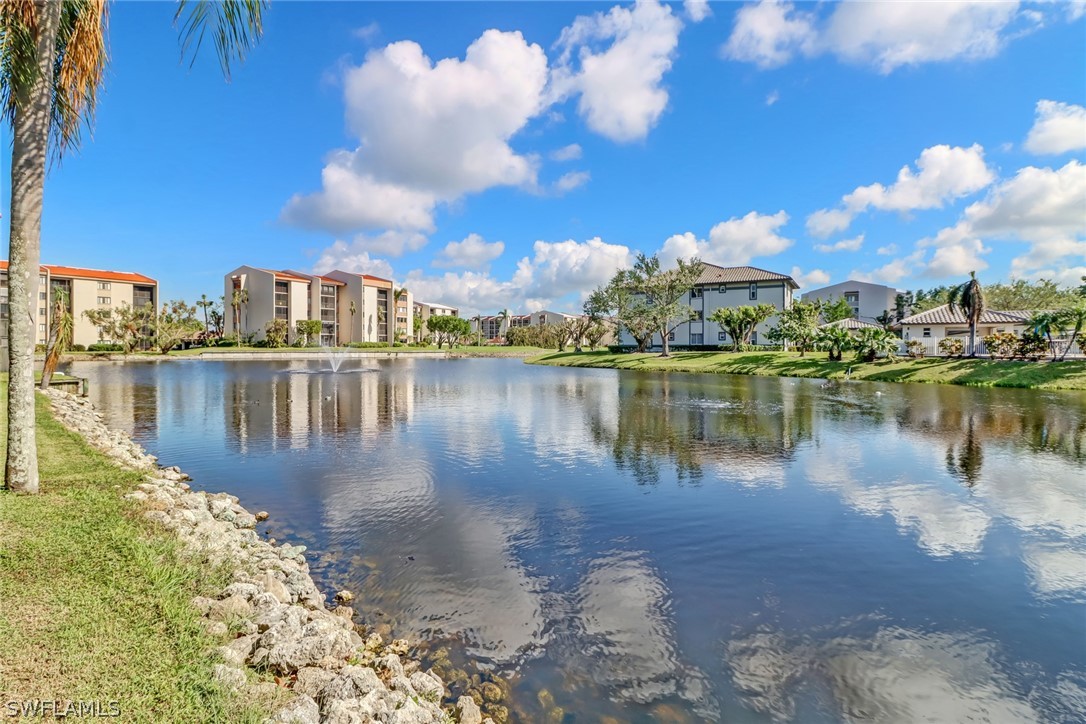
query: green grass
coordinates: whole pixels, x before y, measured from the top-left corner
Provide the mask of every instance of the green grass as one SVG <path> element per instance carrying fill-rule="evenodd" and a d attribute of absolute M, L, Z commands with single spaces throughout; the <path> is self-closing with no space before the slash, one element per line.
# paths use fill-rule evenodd
<path fill-rule="evenodd" d="M 259 721 L 267 712 L 222 690 L 213 681 L 211 648 L 220 643 L 203 632 L 190 601 L 194 595 L 209 595 L 226 584 L 225 572 L 207 570 L 185 559 L 169 534 L 144 521 L 123 495 L 143 480 L 139 474 L 119 468 L 52 417 L 46 397 L 38 395 L 37 405 L 41 495 L 31 496 L 0 492 L 0 701 L 35 699 L 118 701 L 123 721 Z M 6 442 L 6 425 L 0 421 L 0 452 Z M 0 410 L 6 406 L 6 385 L 0 388 Z"/>
<path fill-rule="evenodd" d="M 655 354 L 614 354 L 607 352 L 553 352 L 526 360 L 533 364 L 637 370 L 841 379 L 851 367 L 851 379 L 891 382 L 906 382 L 1045 389 L 1086 390 L 1086 361 L 1076 360 L 1053 363 L 934 358 L 886 360 L 866 364 L 847 359 L 842 362 L 830 362 L 825 353 L 809 353 L 803 358 L 792 352 L 756 352 L 739 353 L 713 352 L 677 352 L 667 359 Z"/>

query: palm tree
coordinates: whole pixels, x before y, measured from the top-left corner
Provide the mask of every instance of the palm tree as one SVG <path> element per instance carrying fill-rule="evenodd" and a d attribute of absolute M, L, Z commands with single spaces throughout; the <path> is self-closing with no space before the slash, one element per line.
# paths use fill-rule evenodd
<path fill-rule="evenodd" d="M 1067 325 L 1067 316 L 1062 311 L 1042 311 L 1034 313 L 1029 320 L 1029 324 L 1035 333 L 1042 335 L 1047 339 L 1053 361 L 1057 360 L 1058 352 L 1054 337 L 1062 334 Z"/>
<path fill-rule="evenodd" d="M 397 340 L 401 331 L 398 320 L 399 319 L 398 312 L 400 300 L 404 298 L 408 291 L 404 286 L 398 289 L 395 289 L 393 297 L 396 314 L 394 318 L 396 321 L 394 325 L 395 334 L 390 339 L 390 345 L 392 342 L 394 336 Z M 406 328 L 402 330 L 406 336 L 407 331 Z"/>
<path fill-rule="evenodd" d="M 216 303 L 208 298 L 206 294 L 202 294 L 200 299 L 196 302 L 196 306 L 203 309 L 205 320 L 204 329 L 205 335 L 205 339 L 210 337 L 210 330 L 208 313 L 210 308 Z"/>
<path fill-rule="evenodd" d="M 0 3 L 0 108 L 12 131 L 9 290 L 11 309 L 9 326 L 8 436 L 3 487 L 33 494 L 39 489 L 34 411 L 33 358 L 35 333 L 32 313 L 37 303 L 37 286 L 46 161 L 51 147 L 57 158 L 78 145 L 82 125 L 91 123 L 106 61 L 105 31 L 107 16 L 106 0 L 6 0 Z M 225 0 L 221 2 L 180 0 L 174 22 L 186 14 L 181 30 L 183 56 L 193 42 L 197 50 L 209 25 L 213 25 L 213 35 L 223 70 L 228 77 L 231 57 L 241 56 L 261 34 L 261 16 L 267 0 Z"/>
<path fill-rule="evenodd" d="M 833 361 L 841 361 L 845 350 L 850 349 L 853 344 L 853 337 L 849 330 L 838 324 L 819 328 L 816 338 L 817 345 L 828 352 L 828 360 Z"/>
<path fill-rule="evenodd" d="M 505 330 L 502 332 L 503 342 L 504 342 L 509 330 L 509 321 L 511 316 L 508 308 L 504 308 L 500 314 L 501 323 L 500 324 L 500 330 Z"/>
<path fill-rule="evenodd" d="M 47 350 L 42 372 L 41 389 L 49 389 L 52 377 L 54 374 L 61 355 L 71 344 L 74 332 L 74 321 L 70 311 L 69 298 L 67 292 L 62 289 L 58 288 L 53 290 L 54 300 L 50 320 Z"/>
<path fill-rule="evenodd" d="M 1067 344 L 1064 348 L 1060 357 L 1061 361 L 1065 359 L 1068 353 L 1075 344 L 1086 325 L 1086 300 L 1077 303 L 1073 306 L 1066 309 L 1062 310 L 1061 314 L 1065 328 L 1070 328 L 1072 332 Z"/>
<path fill-rule="evenodd" d="M 241 336 L 240 326 L 241 322 L 240 307 L 248 302 L 248 289 L 236 288 L 233 291 L 231 305 L 234 311 L 234 330 L 237 340 L 237 346 L 240 346 Z"/>
<path fill-rule="evenodd" d="M 349 344 L 353 343 L 353 328 L 354 318 L 357 311 L 357 307 L 355 301 L 351 300 L 349 303 L 349 312 L 351 317 L 351 321 L 349 331 Z"/>
<path fill-rule="evenodd" d="M 858 360 L 869 363 L 874 361 L 881 352 L 887 354 L 888 358 L 893 359 L 894 354 L 899 348 L 900 340 L 896 335 L 884 329 L 876 327 L 865 327 L 858 330 L 853 345 Z"/>
<path fill-rule="evenodd" d="M 985 300 L 982 287 L 975 275 L 975 271 L 970 271 L 970 280 L 951 289 L 948 296 L 948 304 L 952 312 L 960 310 L 968 322 L 970 335 L 970 357 L 976 357 L 976 327 L 985 309 Z"/>

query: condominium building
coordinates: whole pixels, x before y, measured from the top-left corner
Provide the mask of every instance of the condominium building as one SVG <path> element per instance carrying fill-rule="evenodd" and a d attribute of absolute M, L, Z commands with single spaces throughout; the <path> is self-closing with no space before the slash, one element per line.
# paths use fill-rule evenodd
<path fill-rule="evenodd" d="M 684 346 L 720 345 L 731 342 L 725 330 L 709 319 L 717 309 L 769 304 L 780 310 L 788 309 L 793 301 L 793 292 L 799 288 L 798 284 L 788 275 L 747 266 L 723 267 L 703 262 L 702 272 L 690 291 L 680 300 L 694 310 L 695 316 L 691 321 L 680 324 L 669 336 L 669 344 Z M 750 340 L 752 344 L 767 344 L 766 334 L 777 322 L 777 317 L 773 316 L 757 326 Z M 624 345 L 634 345 L 635 341 L 628 331 L 623 328 L 619 342 Z M 658 332 L 652 339 L 652 346 L 663 346 Z"/>
<path fill-rule="evenodd" d="M 852 280 L 840 283 L 807 292 L 802 295 L 803 302 L 821 301 L 825 303 L 832 302 L 839 298 L 844 298 L 851 308 L 855 318 L 871 322 L 885 314 L 894 314 L 897 297 L 901 292 L 893 287 Z"/>
<path fill-rule="evenodd" d="M 337 270 L 322 276 L 289 270 L 272 270 L 242 265 L 224 277 L 225 302 L 224 327 L 227 334 L 239 333 L 262 341 L 266 336 L 267 327 L 274 319 L 287 322 L 289 344 L 298 340 L 297 323 L 304 320 L 320 320 L 322 325 L 319 343 L 323 346 L 360 342 L 389 342 L 411 339 L 413 299 L 407 289 L 396 290 L 391 280 Z"/>
<path fill-rule="evenodd" d="M 459 312 L 458 308 L 435 303 L 417 302 L 413 303 L 414 317 L 420 320 L 420 326 L 418 330 L 414 335 L 415 341 L 422 341 L 429 333 L 427 327 L 427 321 L 432 316 L 459 316 Z"/>
<path fill-rule="evenodd" d="M 32 309 L 38 344 L 46 344 L 55 290 L 64 290 L 69 301 L 69 312 L 73 319 L 73 345 L 87 345 L 113 341 L 102 337 L 102 333 L 87 317 L 85 312 L 94 309 L 115 309 L 123 306 L 140 307 L 149 304 L 155 309 L 159 302 L 157 281 L 143 274 L 53 265 L 41 265 L 36 296 L 38 304 Z M 7 340 L 7 325 L 10 314 L 10 303 L 8 297 L 8 261 L 0 261 L 0 317 L 3 330 L 1 343 L 6 350 Z"/>

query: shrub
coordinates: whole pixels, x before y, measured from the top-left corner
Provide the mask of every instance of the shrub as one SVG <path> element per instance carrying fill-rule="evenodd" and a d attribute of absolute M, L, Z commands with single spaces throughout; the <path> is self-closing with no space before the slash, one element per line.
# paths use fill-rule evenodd
<path fill-rule="evenodd" d="M 1035 332 L 1025 332 L 1018 340 L 1016 350 L 1016 354 L 1021 357 L 1035 360 L 1046 355 L 1049 350 L 1049 346 L 1048 342 L 1044 336 Z"/>
<path fill-rule="evenodd" d="M 236 338 L 230 337 L 225 337 L 217 341 L 217 346 L 222 347 L 230 347 L 237 346 L 237 342 Z"/>
<path fill-rule="evenodd" d="M 926 353 L 926 348 L 922 340 L 916 339 L 908 341 L 906 345 L 907 354 L 911 358 L 923 358 Z M 940 350 L 946 353 L 944 347 L 944 343 L 951 340 L 945 339 L 940 341 L 939 346 Z"/>
<path fill-rule="evenodd" d="M 619 345 L 607 345 L 607 351 L 613 354 L 631 353 L 635 351 L 636 347 L 631 345 Z"/>
<path fill-rule="evenodd" d="M 289 327 L 286 321 L 281 319 L 276 319 L 266 323 L 265 328 L 265 339 L 267 347 L 276 348 L 283 347 L 287 342 Z"/>
<path fill-rule="evenodd" d="M 70 347 L 72 352 L 83 352 L 87 351 L 86 345 L 78 344 L 74 344 Z"/>
<path fill-rule="evenodd" d="M 940 340 L 938 344 L 938 349 L 945 355 L 959 357 L 964 354 L 964 342 L 960 339 L 947 337 Z"/>
<path fill-rule="evenodd" d="M 43 344 L 35 344 L 35 353 L 40 354 L 44 354 L 46 351 L 46 346 Z"/>
<path fill-rule="evenodd" d="M 121 344 L 113 343 L 95 343 L 87 346 L 87 351 L 92 352 L 120 352 L 124 349 Z"/>
<path fill-rule="evenodd" d="M 348 347 L 362 349 L 383 348 L 387 349 L 389 345 L 385 342 L 355 342 L 348 345 Z"/>
<path fill-rule="evenodd" d="M 1000 332 L 984 336 L 982 340 L 986 348 L 989 355 L 994 358 L 1001 358 L 1006 359 L 1015 356 L 1018 351 L 1019 344 L 1019 340 L 1013 333 L 1007 332 Z"/>
<path fill-rule="evenodd" d="M 407 346 L 405 343 L 399 342 L 395 342 L 393 345 L 394 348 L 401 348 Z"/>

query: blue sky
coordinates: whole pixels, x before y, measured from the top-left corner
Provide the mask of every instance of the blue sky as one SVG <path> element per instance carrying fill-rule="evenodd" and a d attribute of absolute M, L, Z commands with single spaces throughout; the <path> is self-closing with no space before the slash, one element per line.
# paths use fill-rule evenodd
<path fill-rule="evenodd" d="M 578 308 L 581 296 L 644 250 L 791 272 L 805 289 L 858 277 L 914 289 L 958 280 L 975 268 L 986 282 L 1017 276 L 1075 281 L 1086 272 L 1086 24 L 1083 3 L 700 3 L 664 5 L 649 3 L 272 3 L 262 41 L 226 84 L 211 52 L 181 65 L 171 3 L 113 3 L 110 26 L 111 62 L 92 136 L 48 176 L 43 236 L 44 262 L 140 271 L 160 279 L 164 298 L 221 295 L 222 275 L 239 264 L 318 271 L 339 268 L 393 277 L 423 299 L 481 311 Z"/>

